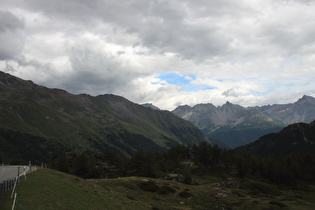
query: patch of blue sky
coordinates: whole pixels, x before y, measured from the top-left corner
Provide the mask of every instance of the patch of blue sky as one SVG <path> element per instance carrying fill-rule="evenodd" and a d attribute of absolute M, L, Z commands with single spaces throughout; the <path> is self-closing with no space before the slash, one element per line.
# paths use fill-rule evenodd
<path fill-rule="evenodd" d="M 184 75 L 180 75 L 176 73 L 172 72 L 165 72 L 159 74 L 158 78 L 165 81 L 170 84 L 181 86 L 189 85 L 191 81 L 192 79 L 193 81 L 196 77 L 194 75 L 190 74 Z"/>
<path fill-rule="evenodd" d="M 187 91 L 191 92 L 201 90 L 215 89 L 215 88 L 200 84 L 196 84 L 190 83 L 197 78 L 196 77 L 196 76 L 192 74 L 188 74 L 182 75 L 172 72 L 161 72 L 163 73 L 159 73 L 159 75 L 157 78 L 167 82 L 167 83 L 175 85 L 180 87 L 179 88 L 178 91 Z"/>
<path fill-rule="evenodd" d="M 182 91 L 191 92 L 202 90 L 206 90 L 217 89 L 214 87 L 210 87 L 206 85 L 190 84 L 189 86 L 185 86 L 179 89 L 178 91 Z"/>

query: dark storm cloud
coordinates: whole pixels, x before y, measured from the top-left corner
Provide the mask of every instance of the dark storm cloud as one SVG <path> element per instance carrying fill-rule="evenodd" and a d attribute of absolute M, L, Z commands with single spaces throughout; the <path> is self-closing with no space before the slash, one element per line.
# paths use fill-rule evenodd
<path fill-rule="evenodd" d="M 38 69 L 43 69 L 50 70 L 51 68 L 51 64 L 47 63 L 43 63 L 35 59 L 27 60 L 24 55 L 20 55 L 20 56 L 15 57 L 15 59 L 19 65 L 19 67 L 30 67 L 28 66 L 34 67 Z"/>
<path fill-rule="evenodd" d="M 162 54 L 169 52 L 174 53 L 178 56 L 185 59 L 201 59 L 210 58 L 213 56 L 218 55 L 225 51 L 228 46 L 229 42 L 229 38 L 224 35 L 219 29 L 214 26 L 209 25 L 206 29 L 195 25 L 191 25 L 183 23 L 176 24 L 168 20 L 164 20 L 159 22 L 155 22 L 151 21 L 148 25 L 152 25 L 153 27 L 146 26 L 142 28 L 141 36 L 142 44 L 152 50 Z"/>
<path fill-rule="evenodd" d="M 120 88 L 128 86 L 132 78 L 136 78 L 145 74 L 140 72 L 136 73 L 137 72 L 132 71 L 131 66 L 124 66 L 123 62 L 121 64 L 119 59 L 120 55 L 114 54 L 112 55 L 105 52 L 101 49 L 92 45 L 83 45 L 81 44 L 71 49 L 69 55 L 69 61 L 73 70 L 64 76 L 65 76 L 61 81 L 63 86 L 70 91 L 76 93 L 84 93 L 88 92 L 92 94 L 107 93 L 111 93 L 119 91 Z"/>
<path fill-rule="evenodd" d="M 298 26 L 300 21 L 292 22 L 278 22 L 259 23 L 261 11 L 259 5 L 263 2 L 255 2 L 251 4 L 245 1 L 236 2 L 232 0 L 211 1 L 207 0 L 194 1 L 184 0 L 179 1 L 139 0 L 132 0 L 123 2 L 115 0 L 96 0 L 92 1 L 80 0 L 58 0 L 52 1 L 32 0 L 24 1 L 19 0 L 10 4 L 22 5 L 32 11 L 42 13 L 53 20 L 60 21 L 64 23 L 70 22 L 81 27 L 83 29 L 93 31 L 96 25 L 100 23 L 110 24 L 114 32 L 119 33 L 131 34 L 137 37 L 137 40 L 129 46 L 141 46 L 147 48 L 150 53 L 159 54 L 172 53 L 178 57 L 184 59 L 200 61 L 212 58 L 216 56 L 224 56 L 231 51 L 233 56 L 237 57 L 240 55 L 233 55 L 236 51 L 231 50 L 231 46 L 236 40 L 249 46 L 255 45 L 261 41 L 260 37 L 266 38 L 266 43 L 280 47 L 280 52 L 285 51 L 289 52 L 296 50 L 300 45 L 304 46 L 311 42 L 314 34 L 308 28 L 309 33 L 304 33 L 306 27 L 311 28 L 312 24 L 305 25 L 300 32 L 296 32 L 292 26 Z M 292 1 L 284 0 L 277 0 L 274 4 L 281 2 L 293 2 L 306 3 L 310 4 L 315 1 L 307 0 L 296 0 Z M 241 28 L 248 25 L 242 25 L 242 21 L 251 21 L 258 21 L 250 26 L 253 28 Z M 249 52 L 240 54 L 247 55 L 252 55 L 254 50 L 261 54 L 263 51 L 248 47 Z M 65 28 L 63 33 L 71 33 L 74 27 L 71 29 Z M 111 39 L 112 42 L 121 42 L 121 40 L 117 40 Z M 234 25 L 239 23 L 241 26 Z M 94 33 L 103 33 L 94 31 Z"/>
<path fill-rule="evenodd" d="M 64 1 L 58 0 L 52 1 L 30 0 L 23 3 L 31 10 L 43 12 L 52 19 L 76 22 L 80 24 L 85 24 L 87 28 L 96 21 L 102 21 L 113 25 L 113 28 L 119 28 L 128 33 L 133 34 L 139 38 L 138 44 L 147 48 L 152 52 L 162 54 L 170 52 L 176 54 L 179 58 L 202 60 L 221 54 L 226 51 L 232 38 L 215 25 L 217 19 L 208 17 L 213 17 L 219 13 L 229 15 L 241 9 L 235 7 L 237 4 L 228 5 L 229 1 L 216 2 L 212 1 L 191 2 L 189 1 L 162 1 L 150 0 L 130 1 L 124 2 L 109 0 L 105 1 L 97 0 L 93 1 L 77 0 L 72 0 Z M 199 19 L 204 23 L 200 24 L 194 21 Z"/>
<path fill-rule="evenodd" d="M 0 11 L 0 31 L 3 32 L 7 30 L 14 31 L 18 28 L 23 28 L 24 25 L 21 20 L 10 12 L 8 11 Z"/>
<path fill-rule="evenodd" d="M 315 25 L 313 21 L 309 21 L 305 18 L 305 22 L 301 23 L 300 21 L 294 22 L 296 21 L 286 21 L 271 23 L 263 27 L 261 32 L 259 36 L 265 37 L 271 45 L 276 46 L 285 54 L 296 54 L 300 55 L 304 53 L 304 48 L 314 44 L 315 29 Z"/>
<path fill-rule="evenodd" d="M 23 31 L 22 31 L 24 26 L 23 22 L 16 16 L 10 12 L 8 11 L 0 11 L 0 41 L 1 45 L 0 50 L 0 60 L 9 60 L 13 58 L 20 53 L 24 46 L 24 44 L 25 40 Z"/>

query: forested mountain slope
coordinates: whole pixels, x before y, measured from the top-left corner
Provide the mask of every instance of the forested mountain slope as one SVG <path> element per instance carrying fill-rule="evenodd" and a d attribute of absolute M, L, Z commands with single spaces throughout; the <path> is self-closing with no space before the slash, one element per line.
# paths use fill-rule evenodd
<path fill-rule="evenodd" d="M 122 97 L 109 94 L 94 97 L 86 94 L 74 95 L 59 89 L 52 89 L 37 85 L 30 81 L 26 81 L 0 71 L 0 135 L 1 151 L 0 155 L 3 159 L 15 157 L 10 151 L 20 154 L 24 154 L 22 158 L 37 157 L 44 153 L 47 157 L 52 153 L 61 150 L 75 150 L 96 153 L 100 153 L 110 148 L 117 149 L 123 156 L 128 156 L 139 150 L 150 151 L 159 151 L 176 144 L 197 144 L 207 140 L 200 130 L 191 123 L 176 116 L 170 112 L 153 110 L 134 103 Z M 22 151 L 27 147 L 28 151 Z M 35 152 L 33 148 L 37 148 Z"/>
<path fill-rule="evenodd" d="M 265 135 L 260 138 L 256 141 L 252 143 L 236 149 L 238 151 L 246 151 L 250 152 L 264 156 L 281 155 L 285 155 L 293 153 L 299 153 L 303 154 L 305 153 L 314 154 L 315 150 L 315 120 L 309 124 L 305 123 L 296 123 L 288 126 L 279 132 Z"/>

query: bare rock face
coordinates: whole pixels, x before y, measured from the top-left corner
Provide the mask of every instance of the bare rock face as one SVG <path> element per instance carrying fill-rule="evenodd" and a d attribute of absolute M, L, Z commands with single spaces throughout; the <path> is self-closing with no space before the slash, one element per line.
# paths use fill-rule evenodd
<path fill-rule="evenodd" d="M 268 116 L 281 121 L 287 125 L 300 122 L 310 123 L 311 122 L 315 119 L 315 98 L 308 96 L 305 95 L 301 98 L 297 101 L 297 102 L 289 104 L 278 105 L 264 106 L 258 108 L 262 113 Z"/>

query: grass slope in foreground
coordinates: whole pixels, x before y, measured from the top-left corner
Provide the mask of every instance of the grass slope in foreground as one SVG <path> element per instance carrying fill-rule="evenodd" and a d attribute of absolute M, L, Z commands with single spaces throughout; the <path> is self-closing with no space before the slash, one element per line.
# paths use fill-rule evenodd
<path fill-rule="evenodd" d="M 279 189 L 272 185 L 252 180 L 246 180 L 230 179 L 214 177 L 202 177 L 194 178 L 200 185 L 187 185 L 174 181 L 151 179 L 140 177 L 132 177 L 113 179 L 84 180 L 74 176 L 48 169 L 44 169 L 36 172 L 28 176 L 26 182 L 23 177 L 21 184 L 17 188 L 17 201 L 26 209 L 109 209 L 219 209 L 277 209 L 281 208 L 286 209 L 314 209 L 315 205 L 315 187 L 311 186 L 306 189 L 298 190 Z M 0 209 L 11 209 L 12 202 L 9 198 L 11 193 L 7 193 L 0 203 Z M 15 210 L 23 209 L 17 204 Z"/>

